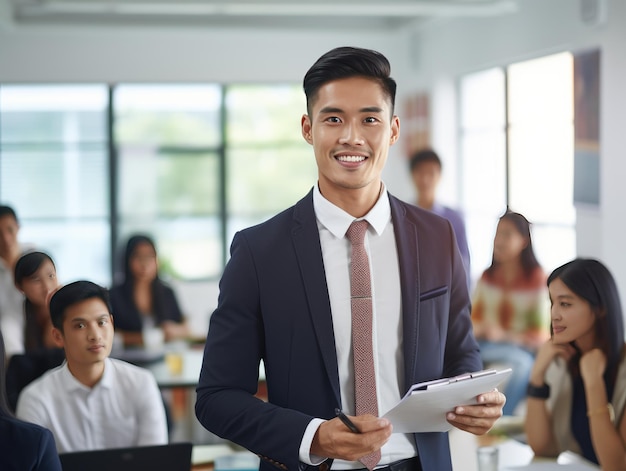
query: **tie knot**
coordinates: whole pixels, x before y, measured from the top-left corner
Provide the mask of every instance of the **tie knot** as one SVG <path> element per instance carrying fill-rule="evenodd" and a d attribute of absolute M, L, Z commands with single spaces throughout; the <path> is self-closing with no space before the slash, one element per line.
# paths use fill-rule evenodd
<path fill-rule="evenodd" d="M 355 221 L 351 224 L 346 233 L 346 237 L 348 238 L 352 245 L 359 244 L 363 244 L 365 235 L 369 224 L 366 220 L 358 220 L 360 221 Z"/>

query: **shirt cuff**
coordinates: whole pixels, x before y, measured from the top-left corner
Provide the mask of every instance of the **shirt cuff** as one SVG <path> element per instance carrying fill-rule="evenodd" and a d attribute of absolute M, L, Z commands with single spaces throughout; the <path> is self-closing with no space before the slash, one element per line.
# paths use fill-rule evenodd
<path fill-rule="evenodd" d="M 314 418 L 308 425 L 302 439 L 299 451 L 299 460 L 303 463 L 314 466 L 317 466 L 326 461 L 327 457 L 323 457 L 311 454 L 310 452 L 313 439 L 320 425 L 325 421 L 322 419 Z"/>

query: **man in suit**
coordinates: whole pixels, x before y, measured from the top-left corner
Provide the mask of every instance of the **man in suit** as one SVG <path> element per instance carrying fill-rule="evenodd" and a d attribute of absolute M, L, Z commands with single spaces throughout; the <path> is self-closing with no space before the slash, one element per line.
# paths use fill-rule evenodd
<path fill-rule="evenodd" d="M 412 383 L 479 370 L 482 365 L 471 327 L 465 272 L 450 223 L 439 216 L 404 203 L 389 195 L 380 177 L 390 148 L 399 137 L 399 120 L 394 114 L 395 86 L 387 59 L 376 51 L 345 47 L 330 50 L 313 65 L 303 80 L 308 109 L 301 122 L 303 138 L 312 145 L 318 167 L 318 184 L 297 204 L 264 223 L 237 233 L 233 240 L 230 260 L 222 276 L 218 305 L 211 318 L 195 405 L 197 417 L 206 428 L 255 452 L 262 458 L 261 470 L 363 469 L 376 466 L 393 471 L 452 470 L 447 433 L 393 434 L 389 420 L 380 417 L 400 400 Z M 356 414 L 355 371 L 352 334 L 361 327 L 351 325 L 351 264 L 356 260 L 346 235 L 354 220 L 368 221 L 364 247 L 369 258 L 371 293 L 371 330 L 369 342 L 374 374 L 364 381 L 375 388 L 377 413 Z M 486 433 L 500 415 L 505 396 L 495 390 L 479 396 L 480 405 L 458 407 L 446 417 L 450 424 L 473 433 Z M 264 360 L 268 402 L 256 398 L 259 362 Z M 343 408 L 361 433 L 352 433 L 335 415 L 335 408 Z M 361 461 L 380 452 L 380 456 L 364 465 Z"/>

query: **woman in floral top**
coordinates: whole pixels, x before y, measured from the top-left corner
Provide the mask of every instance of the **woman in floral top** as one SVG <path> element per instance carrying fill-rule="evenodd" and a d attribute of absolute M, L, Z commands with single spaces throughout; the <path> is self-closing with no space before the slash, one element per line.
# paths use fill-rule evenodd
<path fill-rule="evenodd" d="M 473 298 L 472 320 L 474 325 L 474 332 L 481 348 L 481 354 L 484 364 L 501 363 L 511 367 L 513 372 L 504 392 L 507 397 L 507 401 L 503 411 L 505 415 L 512 415 L 516 407 L 524 397 L 536 350 L 549 336 L 549 316 L 548 299 L 545 281 L 546 277 L 534 254 L 530 231 L 530 224 L 524 216 L 518 213 L 507 211 L 499 220 L 494 241 L 492 265 L 485 270 L 476 286 Z"/>

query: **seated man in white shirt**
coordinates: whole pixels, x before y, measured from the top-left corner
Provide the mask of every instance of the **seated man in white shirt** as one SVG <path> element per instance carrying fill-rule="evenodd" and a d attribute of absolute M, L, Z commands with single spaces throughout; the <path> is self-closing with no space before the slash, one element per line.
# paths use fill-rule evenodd
<path fill-rule="evenodd" d="M 50 313 L 52 320 L 54 338 L 65 350 L 66 362 L 58 368 L 51 370 L 27 386 L 19 397 L 16 414 L 19 418 L 49 428 L 54 435 L 59 453 L 97 449 L 167 444 L 168 436 L 163 400 L 153 375 L 148 371 L 119 360 L 109 358 L 114 334 L 112 317 L 107 290 L 89 281 L 77 281 L 60 288 L 50 299 Z"/>

